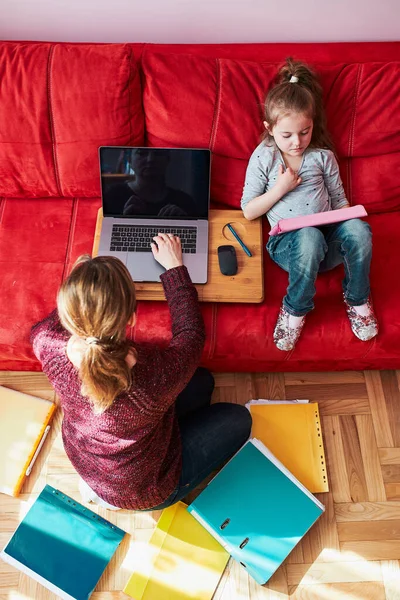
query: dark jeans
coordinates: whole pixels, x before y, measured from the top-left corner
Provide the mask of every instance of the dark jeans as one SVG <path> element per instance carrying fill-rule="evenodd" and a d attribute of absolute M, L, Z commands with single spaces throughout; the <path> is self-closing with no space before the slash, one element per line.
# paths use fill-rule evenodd
<path fill-rule="evenodd" d="M 161 504 L 149 510 L 163 509 L 179 501 L 195 488 L 211 473 L 237 452 L 250 436 L 252 419 L 249 411 L 243 406 L 231 403 L 218 403 L 210 405 L 211 397 L 214 387 L 214 378 L 208 370 L 203 368 L 198 368 L 187 386 L 179 395 L 176 401 L 176 409 L 181 433 L 182 449 L 182 472 L 177 486 L 170 496 Z"/>
<path fill-rule="evenodd" d="M 343 292 L 348 304 L 355 306 L 364 304 L 368 299 L 370 293 L 369 276 L 372 248 L 370 225 L 358 219 L 352 219 L 337 224 L 320 227 L 308 227 L 272 237 L 268 240 L 267 249 L 272 259 L 280 266 L 289 273 L 289 283 L 286 295 L 283 300 L 283 305 L 289 313 L 295 316 L 302 316 L 314 308 L 313 298 L 315 294 L 315 283 L 318 273 L 329 270 L 343 263 L 345 275 L 343 282 Z"/>

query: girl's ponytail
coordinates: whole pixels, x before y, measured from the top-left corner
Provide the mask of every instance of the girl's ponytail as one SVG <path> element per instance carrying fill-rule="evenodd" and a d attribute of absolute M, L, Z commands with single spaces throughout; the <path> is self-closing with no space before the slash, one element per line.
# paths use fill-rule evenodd
<path fill-rule="evenodd" d="M 278 71 L 276 83 L 268 93 L 265 103 L 265 119 L 271 127 L 275 126 L 279 117 L 286 113 L 294 112 L 308 114 L 314 123 L 311 143 L 311 147 L 326 148 L 334 150 L 333 143 L 327 130 L 322 88 L 315 72 L 307 65 L 299 61 L 295 61 L 289 57 Z"/>

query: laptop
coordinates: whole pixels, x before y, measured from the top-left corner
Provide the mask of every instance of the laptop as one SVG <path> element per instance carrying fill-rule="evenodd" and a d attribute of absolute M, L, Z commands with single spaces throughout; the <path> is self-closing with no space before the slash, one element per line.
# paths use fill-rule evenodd
<path fill-rule="evenodd" d="M 134 281 L 157 282 L 165 269 L 153 258 L 150 244 L 159 232 L 171 233 L 180 237 L 182 243 L 183 261 L 194 283 L 206 283 L 208 263 L 208 228 L 210 189 L 210 149 L 153 148 L 149 147 L 100 147 L 99 152 L 102 196 L 103 218 L 98 255 L 116 256 L 126 265 Z"/>

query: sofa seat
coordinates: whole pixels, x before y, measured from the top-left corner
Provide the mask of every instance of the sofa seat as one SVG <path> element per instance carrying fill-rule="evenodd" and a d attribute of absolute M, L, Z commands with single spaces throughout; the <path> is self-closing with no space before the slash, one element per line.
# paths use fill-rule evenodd
<path fill-rule="evenodd" d="M 363 344 L 351 332 L 341 296 L 342 266 L 318 277 L 314 311 L 309 314 L 302 337 L 292 353 L 283 353 L 273 345 L 272 334 L 288 277 L 264 252 L 265 298 L 262 304 L 201 304 L 208 335 L 202 363 L 215 371 L 324 371 L 354 369 L 400 369 L 399 267 L 400 241 L 400 43 L 332 44 L 154 45 L 132 44 L 63 44 L 16 42 L 0 42 L 0 267 L 1 308 L 0 331 L 0 370 L 41 370 L 28 343 L 31 325 L 44 317 L 55 307 L 56 292 L 78 255 L 91 252 L 97 212 L 101 204 L 97 153 L 99 145 L 142 145 L 210 148 L 212 152 L 211 205 L 238 209 L 248 157 L 258 143 L 262 127 L 261 101 L 280 63 L 288 55 L 313 63 L 322 78 L 329 125 L 338 153 L 343 182 L 350 204 L 365 204 L 373 234 L 372 297 L 380 324 L 379 337 Z M 167 344 L 170 334 L 169 314 L 165 302 L 140 302 L 136 329 L 128 333 L 138 341 Z M 264 221 L 264 243 L 268 238 L 269 225 Z"/>
<path fill-rule="evenodd" d="M 374 305 L 381 327 L 379 337 L 364 343 L 357 340 L 351 332 L 341 296 L 342 266 L 318 277 L 314 311 L 307 316 L 307 323 L 301 338 L 293 352 L 285 354 L 276 348 L 272 340 L 272 333 L 281 302 L 287 285 L 287 274 L 272 262 L 264 249 L 265 297 L 263 304 L 202 303 L 202 308 L 207 330 L 207 340 L 202 363 L 215 370 L 228 371 L 324 371 L 349 369 L 398 368 L 400 361 L 400 323 L 398 312 L 400 293 L 400 278 L 394 275 L 398 272 L 400 217 L 399 212 L 371 215 L 368 219 L 374 235 L 373 258 L 371 278 Z M 32 324 L 45 316 L 54 308 L 56 291 L 78 255 L 91 252 L 100 199 L 77 199 L 52 202 L 41 199 L 3 200 L 2 225 L 0 236 L 2 317 L 0 342 L 0 365 L 3 370 L 39 370 L 40 366 L 33 355 L 29 342 L 29 331 Z M 161 344 L 167 343 L 170 335 L 170 321 L 166 303 L 141 301 L 138 305 L 137 325 L 130 336 L 141 342 L 153 340 Z M 268 225 L 264 231 L 264 240 L 268 239 Z"/>

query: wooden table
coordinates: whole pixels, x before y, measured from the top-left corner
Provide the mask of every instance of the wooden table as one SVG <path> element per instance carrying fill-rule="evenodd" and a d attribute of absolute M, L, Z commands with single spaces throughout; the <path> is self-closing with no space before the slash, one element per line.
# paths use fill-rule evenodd
<path fill-rule="evenodd" d="M 262 302 L 264 295 L 262 224 L 261 218 L 251 221 L 246 220 L 240 210 L 210 210 L 209 227 L 209 249 L 208 282 L 204 284 L 196 284 L 200 301 L 217 302 L 231 302 L 258 303 Z M 217 251 L 218 245 L 231 244 L 235 247 L 238 261 L 238 273 L 234 276 L 225 276 L 220 272 Z M 166 300 L 161 283 L 141 282 L 135 282 L 137 296 L 138 300 Z M 99 209 L 97 220 L 92 256 L 97 256 L 98 250 L 102 219 L 102 209 Z M 230 222 L 240 237 L 252 253 L 252 257 L 247 256 L 226 225 Z"/>

